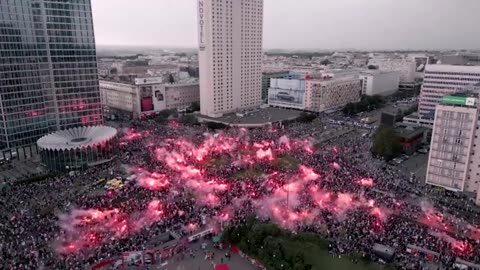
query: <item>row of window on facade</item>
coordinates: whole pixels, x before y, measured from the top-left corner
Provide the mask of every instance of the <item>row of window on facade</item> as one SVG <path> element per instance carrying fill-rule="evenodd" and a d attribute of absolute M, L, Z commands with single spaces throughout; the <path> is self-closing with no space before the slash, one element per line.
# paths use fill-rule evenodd
<path fill-rule="evenodd" d="M 425 76 L 430 75 L 428 74 L 445 75 L 449 75 L 466 76 L 475 76 L 480 77 L 480 73 L 476 73 L 458 72 L 445 72 L 429 71 L 425 71 Z"/>

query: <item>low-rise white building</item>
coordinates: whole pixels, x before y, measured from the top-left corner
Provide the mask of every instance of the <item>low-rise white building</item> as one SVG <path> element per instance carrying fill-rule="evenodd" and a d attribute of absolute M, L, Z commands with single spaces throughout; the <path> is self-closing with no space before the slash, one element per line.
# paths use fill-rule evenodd
<path fill-rule="evenodd" d="M 400 74 L 398 71 L 381 71 L 375 70 L 373 71 L 368 71 L 360 73 L 360 78 L 362 81 L 362 94 L 370 96 L 378 95 L 385 96 L 391 95 L 398 91 L 399 86 Z"/>
<path fill-rule="evenodd" d="M 332 77 L 330 76 L 325 76 L 318 78 L 294 79 L 271 79 L 271 84 L 269 90 L 268 102 L 269 106 L 303 110 L 315 112 L 322 112 L 339 109 L 345 106 L 346 104 L 360 101 L 362 89 L 358 73 L 356 75 Z"/>
<path fill-rule="evenodd" d="M 121 111 L 134 113 L 139 111 L 138 94 L 137 87 L 131 84 L 116 82 L 99 80 L 100 87 L 100 91 L 102 106 L 107 108 L 116 109 Z"/>
<path fill-rule="evenodd" d="M 100 90 L 103 106 L 110 109 L 131 113 L 134 118 L 141 118 L 147 116 L 154 115 L 163 110 L 170 109 L 182 110 L 190 107 L 192 103 L 200 101 L 200 92 L 198 82 L 192 83 L 186 83 L 164 84 L 162 78 L 152 77 L 147 78 L 136 78 L 134 82 L 120 82 L 100 80 Z"/>
<path fill-rule="evenodd" d="M 396 71 L 400 72 L 400 82 L 404 83 L 408 83 L 415 82 L 416 74 L 416 62 L 412 60 L 402 59 L 383 59 L 381 60 L 375 60 L 375 62 L 378 66 L 380 71 Z"/>
<path fill-rule="evenodd" d="M 358 75 L 354 76 L 348 76 L 310 80 L 305 80 L 305 109 L 309 111 L 318 112 L 323 112 L 344 107 L 346 104 L 360 101 L 362 88 Z"/>
<path fill-rule="evenodd" d="M 179 83 L 177 84 L 165 84 L 161 86 L 160 91 L 165 94 L 165 109 L 172 109 L 183 110 L 188 108 L 194 103 L 200 103 L 200 92 L 198 83 Z"/>

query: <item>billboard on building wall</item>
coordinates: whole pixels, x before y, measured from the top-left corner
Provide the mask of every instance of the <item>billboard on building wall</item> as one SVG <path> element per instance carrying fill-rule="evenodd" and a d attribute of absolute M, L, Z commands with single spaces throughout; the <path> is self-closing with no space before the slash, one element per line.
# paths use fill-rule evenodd
<path fill-rule="evenodd" d="M 150 77 L 146 78 L 135 78 L 135 85 L 140 85 L 157 84 L 161 84 L 163 81 L 163 77 Z"/>
<path fill-rule="evenodd" d="M 304 100 L 305 90 L 305 84 L 304 80 L 273 79 L 272 78 L 268 94 L 268 104 L 272 106 L 301 109 L 305 108 Z"/>
<path fill-rule="evenodd" d="M 140 86 L 140 91 L 141 111 L 144 112 L 152 111 L 154 110 L 153 99 L 152 90 L 152 86 L 142 86 L 141 88 Z"/>
<path fill-rule="evenodd" d="M 148 112 L 152 113 L 161 111 L 166 109 L 166 98 L 165 87 L 157 85 L 146 85 L 144 86 L 140 86 L 140 100 L 141 112 Z"/>
<path fill-rule="evenodd" d="M 444 96 L 442 99 L 442 103 L 445 104 L 455 105 L 474 106 L 476 102 L 476 99 L 474 98 L 465 97 L 457 96 Z"/>
<path fill-rule="evenodd" d="M 414 57 L 414 60 L 416 64 L 416 72 L 418 72 L 423 73 L 425 70 L 425 68 L 428 63 L 429 59 L 430 58 L 426 56 L 424 57 L 416 56 L 418 57 Z"/>
<path fill-rule="evenodd" d="M 466 97 L 452 96 L 444 96 L 442 99 L 442 103 L 446 104 L 459 105 L 464 105 L 466 102 Z"/>
<path fill-rule="evenodd" d="M 154 111 L 157 112 L 161 111 L 166 109 L 166 98 L 165 87 L 157 86 L 155 86 L 153 90 L 153 99 Z"/>

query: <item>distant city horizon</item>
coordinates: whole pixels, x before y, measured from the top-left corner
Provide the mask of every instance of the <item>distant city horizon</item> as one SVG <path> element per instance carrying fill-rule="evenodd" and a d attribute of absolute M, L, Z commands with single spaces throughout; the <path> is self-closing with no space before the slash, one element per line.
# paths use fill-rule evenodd
<path fill-rule="evenodd" d="M 264 51 L 278 51 L 301 52 L 320 52 L 322 51 L 327 52 L 344 51 L 373 52 L 391 52 L 400 51 L 411 52 L 446 51 L 455 51 L 459 52 L 466 51 L 480 51 L 480 47 L 476 48 L 472 48 L 458 49 L 454 48 L 434 49 L 426 49 L 404 48 L 391 49 L 373 48 L 368 49 L 368 48 L 308 48 L 263 48 Z M 117 48 L 137 48 L 170 49 L 199 50 L 196 46 L 180 46 L 158 45 L 145 45 L 141 44 L 137 45 L 131 44 L 124 45 L 120 44 L 96 44 L 97 47 L 104 47 L 100 49 L 108 47 Z"/>
<path fill-rule="evenodd" d="M 422 1 L 408 0 L 401 1 L 393 0 L 343 0 L 326 2 L 311 0 L 285 1 L 264 0 L 263 48 L 314 50 L 322 49 L 348 50 L 354 48 L 358 50 L 397 50 L 407 48 L 413 50 L 442 50 L 479 49 L 480 38 L 475 27 L 479 22 L 475 11 L 480 9 L 480 2 L 475 0 L 464 0 L 461 5 L 453 1 L 443 0 L 426 0 Z M 142 0 L 140 5 L 133 5 L 129 0 L 104 0 L 100 1 L 92 1 L 92 7 L 97 44 L 140 45 L 178 47 L 197 47 L 197 1 L 187 0 Z"/>

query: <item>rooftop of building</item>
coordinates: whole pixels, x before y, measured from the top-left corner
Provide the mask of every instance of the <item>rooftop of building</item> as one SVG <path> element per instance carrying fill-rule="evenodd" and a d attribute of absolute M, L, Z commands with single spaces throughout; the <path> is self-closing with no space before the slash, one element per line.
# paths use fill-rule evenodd
<path fill-rule="evenodd" d="M 265 75 L 269 75 L 284 74 L 289 73 L 289 71 L 287 70 L 266 70 L 261 73 Z"/>
<path fill-rule="evenodd" d="M 199 81 L 198 79 L 196 80 L 189 80 L 181 81 L 173 83 L 165 83 L 165 86 L 168 87 L 177 87 L 193 85 L 199 85 Z"/>
<path fill-rule="evenodd" d="M 452 54 L 442 55 L 441 58 L 447 58 L 451 57 L 456 58 L 454 57 L 461 58 L 470 59 L 476 61 L 480 61 L 480 55 L 475 53 L 455 53 L 457 54 Z"/>
<path fill-rule="evenodd" d="M 308 74 L 303 77 L 299 75 L 296 77 L 294 76 L 290 78 L 278 78 L 274 80 L 288 80 L 286 81 L 295 80 L 313 82 L 337 82 L 355 80 L 359 80 L 358 75 L 359 74 L 354 74 L 339 76 L 329 76 L 329 74 Z"/>
<path fill-rule="evenodd" d="M 363 75 L 381 75 L 386 74 L 399 73 L 399 71 L 393 71 L 395 70 L 390 71 L 386 70 L 380 70 L 376 69 L 378 70 L 369 70 L 361 71 L 360 74 Z"/>
<path fill-rule="evenodd" d="M 421 127 L 417 127 L 405 125 L 398 125 L 395 129 L 396 134 L 401 137 L 407 139 L 416 137 L 421 134 L 427 131 L 427 128 Z"/>
<path fill-rule="evenodd" d="M 476 73 L 480 72 L 480 66 L 476 65 L 464 65 L 444 64 L 433 64 L 429 65 L 426 65 L 425 71 L 429 71 L 450 72 L 476 72 Z"/>
<path fill-rule="evenodd" d="M 410 59 L 398 56 L 399 57 L 395 57 L 377 58 L 375 56 L 374 60 L 379 61 L 383 63 L 389 63 L 387 62 L 394 63 L 408 63 L 413 61 L 413 59 Z"/>
<path fill-rule="evenodd" d="M 348 69 L 326 69 L 322 71 L 324 73 L 338 75 L 342 75 L 357 74 L 361 72 L 366 71 L 366 69 L 360 68 L 350 68 Z"/>
<path fill-rule="evenodd" d="M 66 150 L 79 149 L 98 146 L 113 138 L 117 135 L 117 129 L 107 126 L 86 126 L 84 127 L 80 127 L 57 131 L 44 136 L 37 141 L 37 145 L 42 149 L 51 150 Z"/>
<path fill-rule="evenodd" d="M 149 84 L 148 80 L 151 81 L 150 84 L 157 84 L 176 85 L 180 85 L 199 84 L 199 78 L 191 77 L 180 79 L 173 83 L 167 83 L 164 77 L 160 76 L 151 76 L 146 74 L 141 76 L 139 75 L 127 75 L 109 76 L 101 78 L 100 77 L 100 81 L 104 81 L 109 82 L 129 85 L 134 86 L 141 84 Z M 138 83 L 142 81 L 143 79 L 144 83 Z"/>
<path fill-rule="evenodd" d="M 460 92 L 451 94 L 448 96 L 465 97 L 473 97 L 477 98 L 479 97 L 479 93 L 478 92 L 468 91 L 463 91 L 465 92 Z"/>
<path fill-rule="evenodd" d="M 307 81 L 316 82 L 339 82 L 355 80 L 359 80 L 358 73 L 356 74 L 349 74 L 347 75 L 345 74 L 341 76 L 323 76 L 319 78 L 313 78 L 307 79 Z"/>
<path fill-rule="evenodd" d="M 138 78 L 138 75 L 111 75 L 107 76 L 104 76 L 99 79 L 100 81 L 104 81 L 116 83 L 120 83 L 124 84 L 135 85 L 135 79 Z"/>
<path fill-rule="evenodd" d="M 285 109 L 269 107 L 265 108 L 254 110 L 244 113 L 240 116 L 235 113 L 230 113 L 218 118 L 214 118 L 206 116 L 200 115 L 199 118 L 204 121 L 208 122 L 209 121 L 213 122 L 222 123 L 230 126 L 251 127 L 256 127 L 269 124 L 270 123 L 277 123 L 277 122 L 293 120 L 297 118 L 301 115 L 301 111 Z"/>

